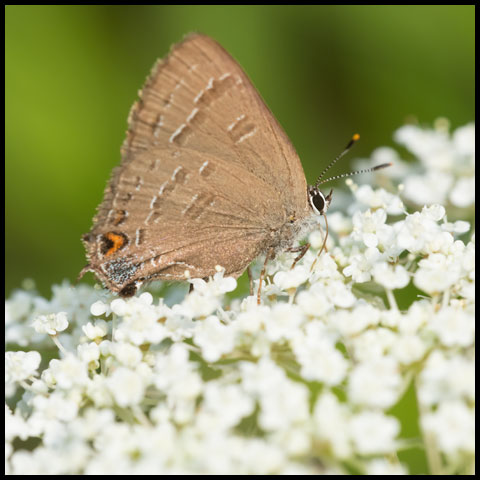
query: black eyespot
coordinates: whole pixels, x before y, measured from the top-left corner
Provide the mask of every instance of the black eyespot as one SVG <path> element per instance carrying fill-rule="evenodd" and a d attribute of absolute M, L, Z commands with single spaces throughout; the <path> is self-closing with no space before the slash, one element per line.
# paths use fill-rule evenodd
<path fill-rule="evenodd" d="M 313 194 L 311 197 L 311 201 L 314 207 L 317 209 L 319 213 L 322 213 L 325 205 L 325 201 L 323 196 L 324 195 L 316 193 L 318 194 Z"/>

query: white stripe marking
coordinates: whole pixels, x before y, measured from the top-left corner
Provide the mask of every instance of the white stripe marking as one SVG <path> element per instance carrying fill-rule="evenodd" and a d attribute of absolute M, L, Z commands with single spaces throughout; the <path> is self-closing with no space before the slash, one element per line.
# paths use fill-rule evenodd
<path fill-rule="evenodd" d="M 195 117 L 199 110 L 198 108 L 194 108 L 194 109 L 191 113 L 187 118 L 187 122 L 190 122 Z"/>
<path fill-rule="evenodd" d="M 171 177 L 171 180 L 174 181 L 177 174 L 182 168 L 182 166 L 178 166 L 174 171 Z"/>
<path fill-rule="evenodd" d="M 162 195 L 165 188 L 168 182 L 169 181 L 165 181 L 161 186 L 158 193 L 158 196 Z"/>
<path fill-rule="evenodd" d="M 181 134 L 181 133 L 186 126 L 186 124 L 182 124 L 171 136 L 169 139 L 169 142 L 172 143 L 173 143 L 174 139 Z"/>
<path fill-rule="evenodd" d="M 239 122 L 245 118 L 245 114 L 243 114 L 238 117 L 237 118 L 232 124 L 227 127 L 228 131 L 231 131 Z"/>
<path fill-rule="evenodd" d="M 186 84 L 184 82 L 182 78 L 176 85 L 174 88 L 174 90 L 176 90 L 180 88 L 182 86 Z"/>
<path fill-rule="evenodd" d="M 193 205 L 197 199 L 198 198 L 198 194 L 195 194 L 192 198 L 188 205 L 181 211 L 182 215 L 186 213 Z"/>
<path fill-rule="evenodd" d="M 209 162 L 207 161 L 209 160 L 205 161 L 202 165 L 199 170 L 200 175 L 207 166 Z"/>
<path fill-rule="evenodd" d="M 245 134 L 236 142 L 237 144 L 242 142 L 246 139 L 250 137 L 256 133 L 257 128 L 255 127 L 254 129 L 249 132 Z"/>
<path fill-rule="evenodd" d="M 155 212 L 155 210 L 152 210 L 147 217 L 144 222 L 147 226 L 149 222 L 151 217 L 152 217 Z"/>
<path fill-rule="evenodd" d="M 198 103 L 198 102 L 202 96 L 204 92 L 204 90 L 201 90 L 199 94 L 195 97 L 194 102 L 194 103 Z"/>
<path fill-rule="evenodd" d="M 162 115 L 159 115 L 159 118 L 155 126 L 154 133 L 154 135 L 157 139 L 160 134 L 161 130 L 161 128 L 163 125 L 163 119 Z"/>

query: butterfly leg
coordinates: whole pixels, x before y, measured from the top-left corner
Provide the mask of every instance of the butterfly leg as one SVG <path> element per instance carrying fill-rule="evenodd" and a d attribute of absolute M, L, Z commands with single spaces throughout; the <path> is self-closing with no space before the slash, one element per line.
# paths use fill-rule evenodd
<path fill-rule="evenodd" d="M 321 251 L 320 252 L 324 250 L 326 252 L 328 252 L 328 249 L 326 245 L 326 236 L 328 236 L 328 224 L 327 227 L 327 231 L 326 235 L 321 225 L 319 225 L 319 229 L 324 239 L 324 240 Z M 326 222 L 326 218 L 325 216 L 325 220 Z"/>
<path fill-rule="evenodd" d="M 260 299 L 261 293 L 262 283 L 265 275 L 266 269 L 267 264 L 269 259 L 273 258 L 274 254 L 274 249 L 270 248 L 267 252 L 262 270 L 260 275 L 259 284 L 257 295 L 257 304 L 260 305 L 261 303 Z"/>
<path fill-rule="evenodd" d="M 298 256 L 295 258 L 293 263 L 291 267 L 291 269 L 293 269 L 300 259 L 305 255 L 308 250 L 310 246 L 310 243 L 305 243 L 307 244 L 301 245 L 302 246 L 287 249 L 288 252 L 300 252 Z"/>
<path fill-rule="evenodd" d="M 326 226 L 326 231 L 324 237 L 323 243 L 314 261 L 311 266 L 310 271 L 311 272 L 312 272 L 318 259 L 323 251 L 323 250 L 328 251 L 326 244 L 328 236 L 328 224 L 326 215 L 324 215 L 325 222 Z M 323 233 L 322 229 L 320 228 L 321 232 Z"/>
<path fill-rule="evenodd" d="M 253 279 L 251 270 L 249 265 L 249 267 L 247 267 L 247 272 L 249 279 L 250 292 L 250 296 L 254 295 L 253 294 Z"/>

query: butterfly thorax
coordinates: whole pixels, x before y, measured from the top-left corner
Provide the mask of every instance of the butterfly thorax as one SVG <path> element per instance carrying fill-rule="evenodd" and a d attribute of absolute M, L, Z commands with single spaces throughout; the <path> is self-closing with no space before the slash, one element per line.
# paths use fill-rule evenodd
<path fill-rule="evenodd" d="M 295 212 L 288 214 L 286 220 L 279 230 L 272 231 L 272 241 L 271 246 L 274 247 L 275 253 L 279 253 L 294 246 L 297 242 L 301 240 L 318 226 L 321 216 L 326 213 L 331 199 L 331 195 L 326 197 L 315 187 L 309 186 L 307 190 L 307 195 L 308 203 L 305 209 L 300 212 Z"/>

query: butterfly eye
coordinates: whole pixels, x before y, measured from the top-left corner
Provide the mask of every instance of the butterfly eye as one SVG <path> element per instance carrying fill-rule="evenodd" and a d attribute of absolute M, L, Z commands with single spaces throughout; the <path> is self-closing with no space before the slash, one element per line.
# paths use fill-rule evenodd
<path fill-rule="evenodd" d="M 318 190 L 315 188 L 311 187 L 309 190 L 309 198 L 312 209 L 314 210 L 316 214 L 320 215 L 324 214 L 325 208 L 325 204 L 326 204 L 324 195 Z"/>
<path fill-rule="evenodd" d="M 323 212 L 323 208 L 325 205 L 325 200 L 323 199 L 323 195 L 315 195 L 312 199 L 312 201 L 315 206 L 315 207 L 320 213 Z"/>

